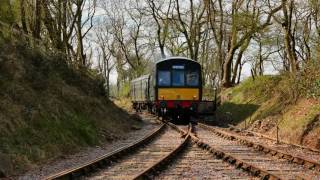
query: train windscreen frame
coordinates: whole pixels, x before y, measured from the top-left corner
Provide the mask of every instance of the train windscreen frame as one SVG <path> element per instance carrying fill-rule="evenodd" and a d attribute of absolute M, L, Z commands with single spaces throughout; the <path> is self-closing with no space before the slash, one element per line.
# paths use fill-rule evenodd
<path fill-rule="evenodd" d="M 181 86 L 185 86 L 185 71 L 183 70 L 177 69 L 173 69 L 172 72 L 172 86 L 177 87 Z"/>
<path fill-rule="evenodd" d="M 159 70 L 158 73 L 158 85 L 161 86 L 171 86 L 171 72 L 168 70 Z"/>
<path fill-rule="evenodd" d="M 186 72 L 186 85 L 189 86 L 199 86 L 199 71 L 195 70 L 189 70 L 187 71 Z"/>
<path fill-rule="evenodd" d="M 201 68 L 199 63 L 197 62 L 186 59 L 181 58 L 183 59 L 176 58 L 178 59 L 171 59 L 162 61 L 156 64 L 156 86 L 161 87 L 174 87 L 189 88 L 200 87 L 202 82 L 201 79 Z M 170 80 L 168 79 L 169 75 L 170 73 Z"/>

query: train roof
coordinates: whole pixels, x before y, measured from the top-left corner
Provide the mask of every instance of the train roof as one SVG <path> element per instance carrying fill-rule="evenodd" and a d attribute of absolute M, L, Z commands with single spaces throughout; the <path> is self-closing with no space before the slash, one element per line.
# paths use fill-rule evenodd
<path fill-rule="evenodd" d="M 198 62 L 189 58 L 177 56 L 172 56 L 174 57 L 171 57 L 163 59 L 157 61 L 156 64 L 160 63 L 160 62 L 176 59 L 181 59 L 190 61 L 198 63 Z"/>
<path fill-rule="evenodd" d="M 132 82 L 134 82 L 139 81 L 144 79 L 148 79 L 150 75 L 148 74 L 144 75 L 143 75 L 131 81 Z"/>

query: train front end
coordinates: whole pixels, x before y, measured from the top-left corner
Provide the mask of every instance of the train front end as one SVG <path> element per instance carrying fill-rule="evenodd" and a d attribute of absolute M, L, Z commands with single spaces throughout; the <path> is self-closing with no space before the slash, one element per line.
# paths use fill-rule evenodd
<path fill-rule="evenodd" d="M 180 122 L 188 122 L 191 116 L 196 116 L 197 114 L 198 106 L 202 99 L 202 88 L 201 71 L 201 67 L 199 63 L 190 59 L 174 57 L 167 59 L 161 61 L 156 64 L 155 81 L 155 102 L 158 114 L 162 116 L 167 117 L 175 121 Z"/>

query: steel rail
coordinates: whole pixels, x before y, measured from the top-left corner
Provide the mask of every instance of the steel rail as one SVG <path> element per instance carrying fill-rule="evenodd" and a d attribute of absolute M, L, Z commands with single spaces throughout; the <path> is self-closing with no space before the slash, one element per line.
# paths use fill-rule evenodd
<path fill-rule="evenodd" d="M 86 173 L 92 169 L 93 168 L 101 166 L 107 163 L 113 159 L 122 155 L 129 152 L 130 151 L 137 148 L 150 141 L 153 139 L 165 129 L 166 125 L 163 123 L 160 127 L 141 138 L 137 140 L 130 144 L 120 148 L 95 159 L 80 165 L 76 167 L 70 168 L 54 174 L 50 175 L 43 179 L 49 180 L 54 179 L 72 179 L 76 177 L 80 176 Z"/>
<path fill-rule="evenodd" d="M 231 128 L 232 128 L 236 129 L 240 131 L 247 132 L 254 134 L 257 136 L 264 137 L 262 138 L 268 139 L 273 141 L 277 141 L 277 139 L 257 132 L 245 129 L 241 129 L 233 125 L 227 125 Z M 287 141 L 283 140 L 279 141 L 287 145 L 297 146 L 296 147 L 312 151 L 318 153 L 320 153 L 320 150 L 314 148 L 308 147 L 294 143 L 291 143 Z"/>
<path fill-rule="evenodd" d="M 199 147 L 204 149 L 208 151 L 213 154 L 216 158 L 221 159 L 222 159 L 230 164 L 234 165 L 238 168 L 240 168 L 251 173 L 253 176 L 257 176 L 262 178 L 263 179 L 282 179 L 282 178 L 267 171 L 255 166 L 245 162 L 245 161 L 239 159 L 234 156 L 229 154 L 218 148 L 210 146 L 210 145 L 204 142 L 200 139 L 196 137 L 192 138 L 192 139 L 198 146 Z"/>
<path fill-rule="evenodd" d="M 277 155 L 277 157 L 288 160 L 289 161 L 300 165 L 304 165 L 306 167 L 310 169 L 315 169 L 320 172 L 320 163 L 310 160 L 305 159 L 301 157 L 295 156 L 279 150 L 266 146 L 267 145 L 258 144 L 234 134 L 226 132 L 225 131 L 214 128 L 201 123 L 198 123 L 198 127 L 199 126 L 212 132 L 222 137 L 227 138 L 231 140 L 236 140 L 243 144 L 256 149 L 256 150 L 263 151 L 264 153 L 273 155 L 273 156 Z"/>
<path fill-rule="evenodd" d="M 133 178 L 134 180 L 147 179 L 151 179 L 151 175 L 157 172 L 157 170 L 166 165 L 169 161 L 173 159 L 187 146 L 190 141 L 191 138 L 190 135 L 192 131 L 192 126 L 190 122 L 189 127 L 187 132 L 186 132 L 171 123 L 167 123 L 168 125 L 176 130 L 185 136 L 183 142 L 167 155 L 159 160 L 157 162 L 150 166 L 145 170 Z"/>
<path fill-rule="evenodd" d="M 188 142 L 192 141 L 199 147 L 210 152 L 212 154 L 218 159 L 222 159 L 230 164 L 234 165 L 238 168 L 240 168 L 246 171 L 251 173 L 253 176 L 257 176 L 262 178 L 263 179 L 282 179 L 282 178 L 269 172 L 265 170 L 245 162 L 227 153 L 226 153 L 218 148 L 214 147 L 212 147 L 208 144 L 204 142 L 199 138 L 197 137 L 197 133 L 193 131 L 193 127 L 191 123 L 189 126 L 188 132 L 186 132 L 179 128 L 175 125 L 171 123 L 164 121 L 162 122 L 164 122 L 181 133 L 182 134 L 186 135 L 185 140 L 180 146 L 176 148 L 173 152 L 151 166 L 146 170 L 138 175 L 133 179 L 152 179 L 151 175 L 152 173 L 156 174 L 158 169 L 161 169 L 161 166 L 165 165 L 167 160 L 168 161 L 175 157 L 175 151 L 181 151 Z"/>

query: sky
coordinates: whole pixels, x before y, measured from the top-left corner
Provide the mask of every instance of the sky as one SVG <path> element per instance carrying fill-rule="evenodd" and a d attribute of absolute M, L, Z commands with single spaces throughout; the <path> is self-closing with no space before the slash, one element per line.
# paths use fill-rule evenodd
<path fill-rule="evenodd" d="M 94 19 L 94 25 L 101 25 L 102 19 L 105 15 L 105 13 L 103 9 L 99 8 L 97 8 Z M 242 80 L 247 78 L 251 76 L 251 62 L 246 62 L 248 63 L 244 64 L 243 69 L 241 74 L 241 78 Z M 263 73 L 268 74 L 277 74 L 278 72 L 279 71 L 275 70 L 270 62 L 265 62 L 264 66 L 265 72 Z M 243 59 L 251 58 L 252 54 L 256 54 L 253 52 L 257 51 L 257 46 L 254 45 L 254 46 L 249 47 L 245 53 Z M 111 83 L 114 84 L 117 82 L 117 73 L 114 69 L 111 73 L 110 78 Z M 84 43 L 86 47 L 90 47 L 89 46 L 94 49 L 98 46 L 97 45 L 91 42 L 89 43 L 88 41 Z M 97 67 L 98 63 L 97 62 L 97 54 L 94 54 L 93 57 L 93 67 Z M 90 36 L 90 39 L 94 39 L 95 37 L 95 33 L 93 29 L 92 29 L 89 36 Z M 83 14 L 87 14 L 85 11 Z M 82 18 L 85 19 L 86 19 L 86 17 Z M 160 51 L 159 49 L 159 53 L 160 55 Z M 88 26 L 89 24 L 85 25 Z"/>

